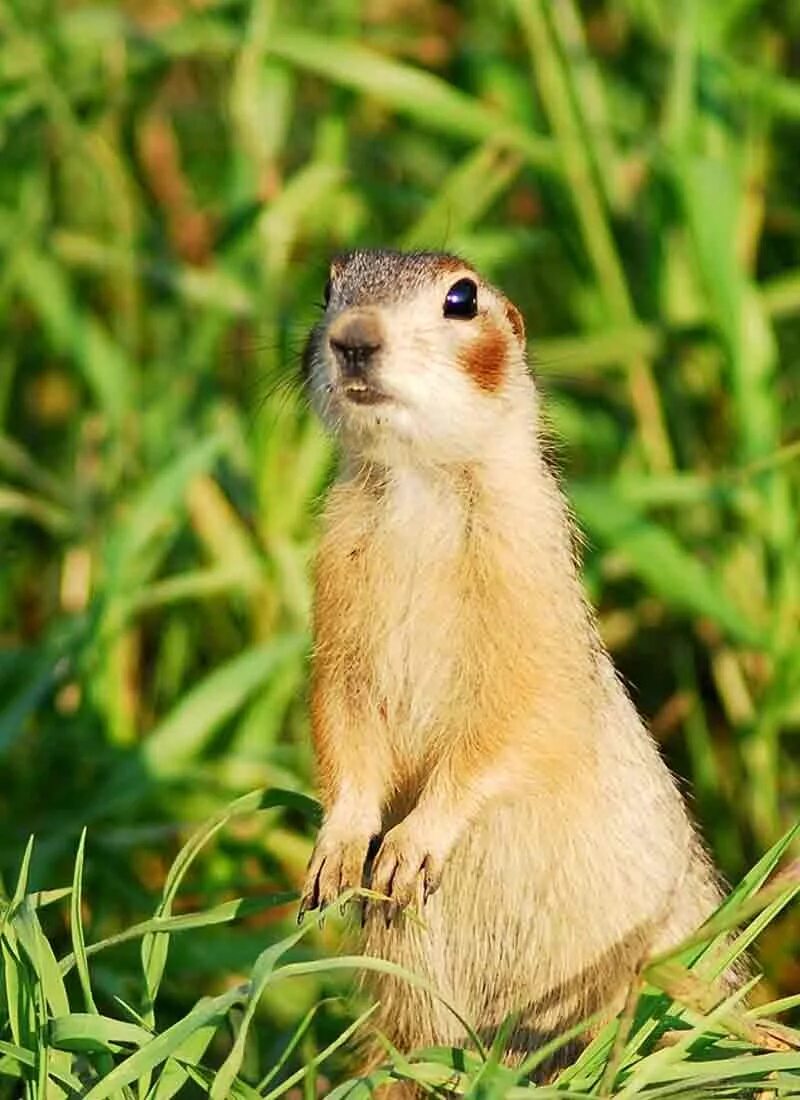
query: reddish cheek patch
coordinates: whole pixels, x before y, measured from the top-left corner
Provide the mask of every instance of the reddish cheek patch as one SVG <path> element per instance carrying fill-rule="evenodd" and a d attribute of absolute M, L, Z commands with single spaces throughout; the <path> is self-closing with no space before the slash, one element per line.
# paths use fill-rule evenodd
<path fill-rule="evenodd" d="M 505 334 L 492 324 L 484 325 L 482 332 L 459 353 L 459 362 L 462 367 L 483 391 L 494 392 L 502 382 L 506 371 L 508 347 Z"/>

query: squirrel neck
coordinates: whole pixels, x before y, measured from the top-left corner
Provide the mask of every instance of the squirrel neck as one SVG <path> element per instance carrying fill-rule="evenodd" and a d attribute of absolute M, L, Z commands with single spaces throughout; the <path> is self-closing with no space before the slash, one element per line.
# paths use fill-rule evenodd
<path fill-rule="evenodd" d="M 396 568 L 405 561 L 409 570 L 425 569 L 429 564 L 439 565 L 446 559 L 469 559 L 472 574 L 491 578 L 493 591 L 507 591 L 510 599 L 519 601 L 520 615 L 531 620 L 531 628 L 557 616 L 585 639 L 589 623 L 577 570 L 572 528 L 566 503 L 556 479 L 545 460 L 534 428 L 526 423 L 492 438 L 477 457 L 449 464 L 429 464 L 413 461 L 385 464 L 345 462 L 339 486 L 347 495 L 361 497 L 362 535 L 379 540 L 384 550 L 390 550 Z"/>

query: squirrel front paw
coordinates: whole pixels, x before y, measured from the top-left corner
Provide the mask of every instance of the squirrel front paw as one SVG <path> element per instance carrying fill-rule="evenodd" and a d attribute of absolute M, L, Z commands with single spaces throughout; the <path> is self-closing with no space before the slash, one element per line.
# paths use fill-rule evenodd
<path fill-rule="evenodd" d="M 298 923 L 309 909 L 322 908 L 336 900 L 344 891 L 362 886 L 364 867 L 372 836 L 372 832 L 363 832 L 344 834 L 338 830 L 322 827 L 308 867 L 298 914 Z"/>
<path fill-rule="evenodd" d="M 371 889 L 390 898 L 385 913 L 387 924 L 400 911 L 417 899 L 421 887 L 423 904 L 440 885 L 446 851 L 410 816 L 386 833 L 373 863 L 370 884 Z"/>

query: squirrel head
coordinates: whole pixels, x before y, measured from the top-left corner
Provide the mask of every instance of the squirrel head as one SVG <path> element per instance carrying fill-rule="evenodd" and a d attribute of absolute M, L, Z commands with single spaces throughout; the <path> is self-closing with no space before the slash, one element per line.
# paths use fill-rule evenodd
<path fill-rule="evenodd" d="M 530 421 L 533 389 L 526 365 L 524 324 L 517 308 L 461 258 L 442 253 L 358 250 L 334 259 L 325 291 L 325 315 L 311 332 L 304 355 L 304 374 L 313 405 L 353 458 L 390 464 L 397 460 L 436 463 L 469 461 L 480 457 L 481 449 L 520 419 L 520 408 Z"/>

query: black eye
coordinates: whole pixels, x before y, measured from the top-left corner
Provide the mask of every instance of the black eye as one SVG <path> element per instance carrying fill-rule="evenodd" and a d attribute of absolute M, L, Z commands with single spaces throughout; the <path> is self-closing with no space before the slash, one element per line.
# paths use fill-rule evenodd
<path fill-rule="evenodd" d="M 445 318 L 472 319 L 477 315 L 477 284 L 469 278 L 463 278 L 456 282 L 448 291 L 444 302 L 443 313 Z"/>
<path fill-rule="evenodd" d="M 324 287 L 323 298 L 325 307 L 327 307 L 330 301 L 331 293 L 331 280 L 329 277 Z"/>

